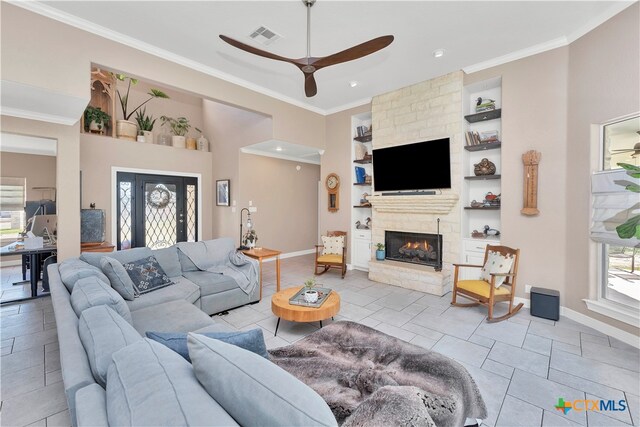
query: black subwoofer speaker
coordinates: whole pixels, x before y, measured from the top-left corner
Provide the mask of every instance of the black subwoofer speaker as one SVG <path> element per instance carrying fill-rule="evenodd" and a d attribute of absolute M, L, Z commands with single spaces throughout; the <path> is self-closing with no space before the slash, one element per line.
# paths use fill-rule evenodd
<path fill-rule="evenodd" d="M 560 295 L 558 291 L 544 288 L 532 287 L 530 291 L 530 315 L 556 321 L 559 320 L 560 303 Z"/>

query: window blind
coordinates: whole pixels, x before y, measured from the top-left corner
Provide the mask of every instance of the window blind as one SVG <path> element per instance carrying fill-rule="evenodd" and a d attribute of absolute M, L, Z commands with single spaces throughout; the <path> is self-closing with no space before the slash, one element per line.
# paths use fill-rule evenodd
<path fill-rule="evenodd" d="M 0 211 L 24 211 L 25 195 L 25 178 L 2 177 L 0 180 Z"/>
<path fill-rule="evenodd" d="M 630 177 L 623 168 L 593 173 L 591 183 L 592 205 L 591 225 L 590 236 L 593 241 L 619 246 L 629 247 L 640 246 L 640 240 L 636 238 L 626 239 L 621 239 L 616 232 L 616 227 L 624 223 L 630 218 L 640 214 L 640 194 L 625 189 L 626 185 L 633 183 L 639 184 L 640 179 Z"/>

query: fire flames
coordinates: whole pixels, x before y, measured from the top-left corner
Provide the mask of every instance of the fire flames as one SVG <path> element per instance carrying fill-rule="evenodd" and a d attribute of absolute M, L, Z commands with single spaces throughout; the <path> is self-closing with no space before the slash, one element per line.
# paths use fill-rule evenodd
<path fill-rule="evenodd" d="M 427 252 L 431 252 L 433 251 L 433 247 L 427 243 L 426 239 L 425 241 L 421 242 L 409 242 L 404 245 L 401 249 L 417 250 L 421 250 Z"/>

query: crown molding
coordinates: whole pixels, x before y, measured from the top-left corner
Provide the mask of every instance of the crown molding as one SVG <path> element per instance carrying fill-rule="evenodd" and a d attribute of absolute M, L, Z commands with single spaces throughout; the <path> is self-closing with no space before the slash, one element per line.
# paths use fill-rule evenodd
<path fill-rule="evenodd" d="M 318 165 L 322 163 L 319 161 L 317 161 L 300 157 L 290 156 L 281 154 L 273 153 L 255 149 L 244 147 L 243 146 L 240 150 L 242 153 L 274 158 L 296 162 Z"/>
<path fill-rule="evenodd" d="M 5 0 L 9 3 L 35 13 L 82 30 L 160 58 L 245 88 L 279 100 L 298 107 L 303 108 L 318 114 L 326 115 L 326 111 L 318 107 L 308 104 L 261 86 L 220 71 L 214 68 L 157 47 L 153 45 L 93 23 L 37 1 Z"/>
<path fill-rule="evenodd" d="M 372 97 L 362 99 L 333 108 L 325 110 L 325 115 L 329 115 L 337 113 L 353 108 L 359 107 L 368 104 L 372 103 Z"/>

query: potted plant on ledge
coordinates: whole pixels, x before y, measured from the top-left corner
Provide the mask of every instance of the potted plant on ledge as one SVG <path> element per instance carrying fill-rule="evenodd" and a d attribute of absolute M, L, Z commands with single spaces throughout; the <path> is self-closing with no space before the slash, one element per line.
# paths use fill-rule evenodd
<path fill-rule="evenodd" d="M 381 243 L 377 243 L 376 246 L 376 260 L 383 261 L 385 258 L 385 245 Z"/>
<path fill-rule="evenodd" d="M 114 74 L 117 80 L 124 82 L 128 80 L 126 94 L 123 96 L 118 88 L 117 92 L 116 90 L 123 114 L 123 120 L 117 120 L 116 125 L 116 131 L 118 138 L 128 139 L 134 141 L 136 140 L 137 130 L 136 124 L 129 120 L 133 114 L 152 99 L 157 98 L 162 98 L 169 99 L 168 95 L 158 89 L 151 88 L 147 95 L 151 96 L 131 111 L 128 110 L 128 104 L 131 85 L 136 85 L 138 80 L 127 76 L 123 74 Z"/>
<path fill-rule="evenodd" d="M 154 138 L 152 130 L 156 121 L 151 115 L 146 115 L 146 107 L 136 113 L 136 121 L 140 130 L 144 136 L 145 139 L 144 142 L 149 143 L 154 143 Z"/>
<path fill-rule="evenodd" d="M 172 146 L 180 148 L 186 148 L 186 141 L 185 136 L 191 127 L 188 119 L 184 117 L 173 118 L 166 116 L 161 116 L 161 120 L 163 121 L 163 125 L 168 123 L 172 133 L 173 133 L 172 140 Z"/>
<path fill-rule="evenodd" d="M 92 133 L 104 134 L 104 130 L 108 127 L 111 119 L 111 116 L 105 112 L 99 107 L 88 106 L 85 110 L 84 115 L 84 121 L 85 131 L 88 131 Z"/>

